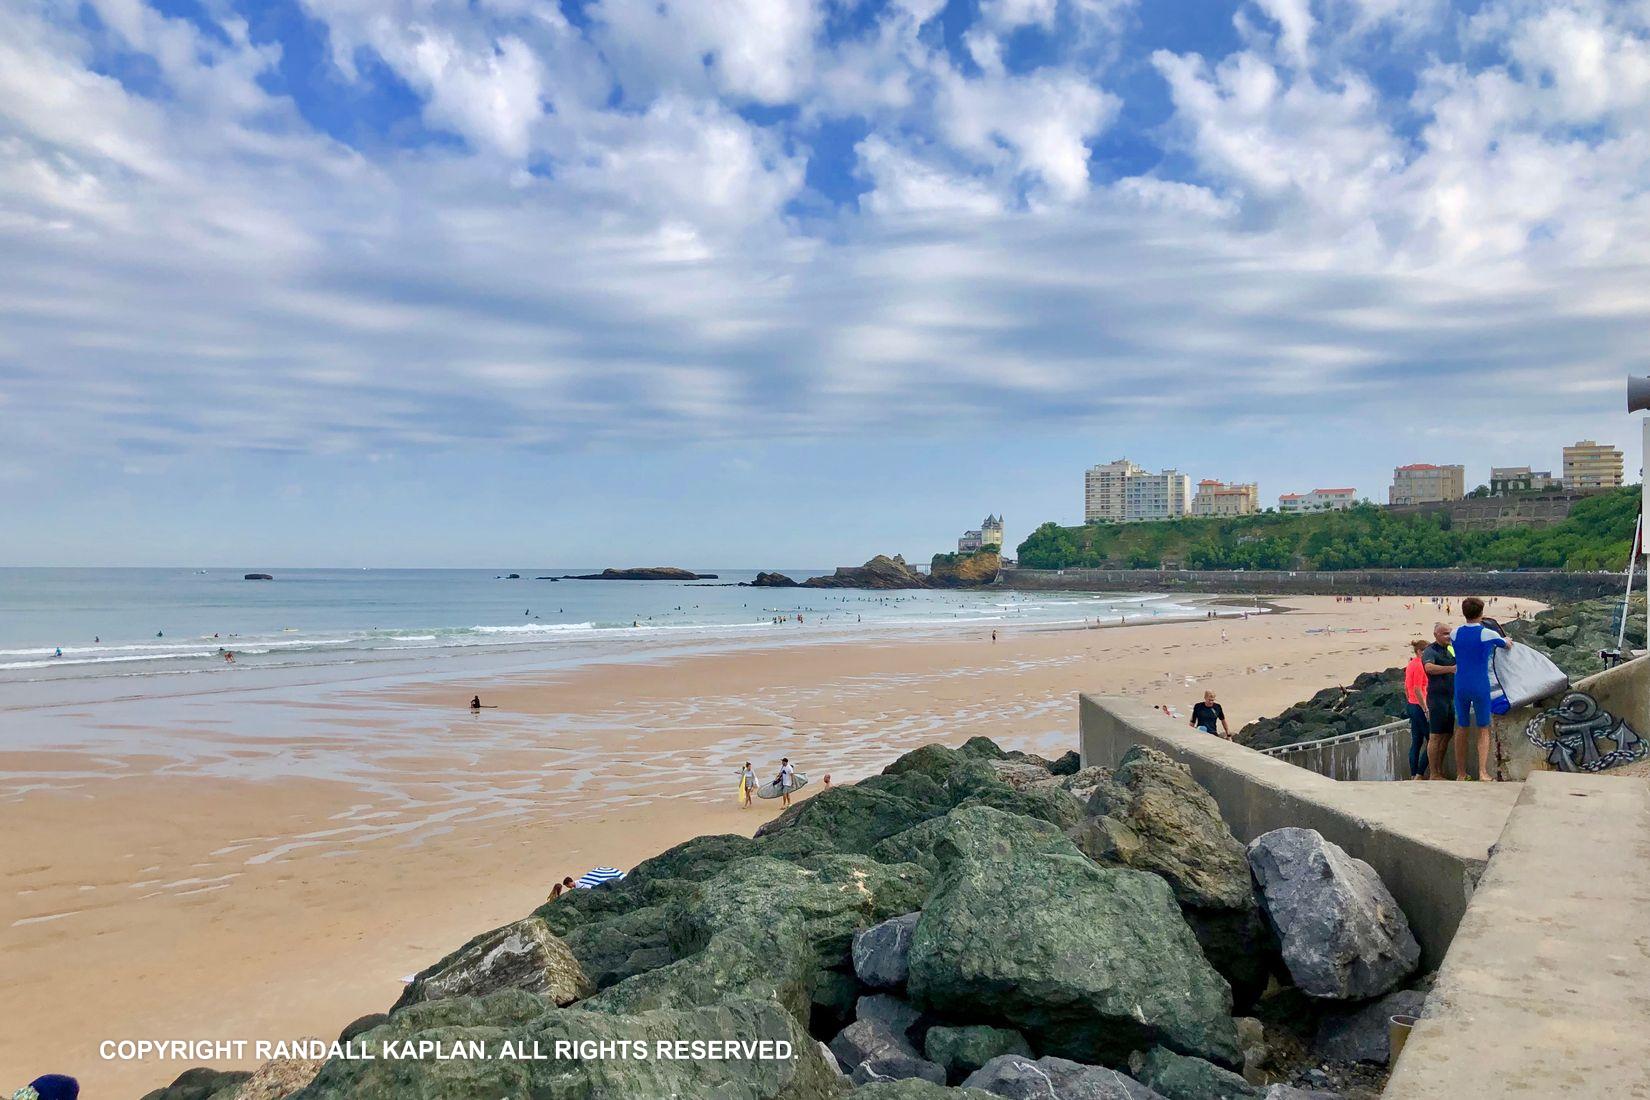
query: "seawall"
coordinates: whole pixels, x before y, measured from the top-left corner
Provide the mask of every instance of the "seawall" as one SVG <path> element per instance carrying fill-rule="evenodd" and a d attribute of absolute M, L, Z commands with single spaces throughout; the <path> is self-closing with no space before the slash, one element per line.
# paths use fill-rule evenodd
<path fill-rule="evenodd" d="M 1429 969 L 1442 961 L 1519 791 L 1515 785 L 1393 782 L 1389 781 L 1341 782 L 1223 739 L 1191 731 L 1137 698 L 1084 695 L 1080 697 L 1080 746 L 1084 765 L 1115 766 L 1131 745 L 1144 744 L 1187 764 L 1194 778 L 1212 794 L 1233 834 L 1245 843 L 1272 829 L 1288 826 L 1312 828 L 1375 868 L 1407 914 Z"/>
<path fill-rule="evenodd" d="M 1142 592 L 1186 591 L 1211 594 L 1460 596 L 1473 593 L 1526 597 L 1546 602 L 1587 599 L 1623 593 L 1626 583 L 1625 574 L 1552 571 L 1526 572 L 1496 572 L 1469 570 L 1228 571 L 1212 570 L 1102 569 L 1044 570 L 1006 567 L 998 574 L 997 587 L 1031 590 Z"/>

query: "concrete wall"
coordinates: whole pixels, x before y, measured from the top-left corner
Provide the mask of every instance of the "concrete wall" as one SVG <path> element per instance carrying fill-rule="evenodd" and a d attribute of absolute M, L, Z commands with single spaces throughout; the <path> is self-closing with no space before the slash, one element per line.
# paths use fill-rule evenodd
<path fill-rule="evenodd" d="M 1393 723 L 1371 730 L 1263 750 L 1264 754 L 1338 781 L 1389 781 L 1408 778 L 1409 726 L 1406 722 Z"/>
<path fill-rule="evenodd" d="M 1195 779 L 1212 793 L 1235 836 L 1246 842 L 1271 829 L 1288 826 L 1312 828 L 1375 868 L 1405 911 L 1430 968 L 1441 961 L 1518 791 L 1514 785 L 1392 782 L 1341 782 L 1220 738 L 1190 731 L 1144 702 L 1130 698 L 1085 695 L 1080 698 L 1080 744 L 1084 764 L 1115 766 L 1130 746 L 1143 743 L 1187 764 Z"/>
<path fill-rule="evenodd" d="M 1620 594 L 1625 588 L 1625 574 L 1554 572 L 1488 572 L 1463 570 L 1234 571 L 1133 569 L 1089 569 L 1037 570 L 1005 567 L 995 583 L 1000 587 L 1052 591 L 1189 592 L 1212 594 L 1240 594 L 1295 595 L 1315 594 L 1459 596 L 1475 593 L 1526 597 L 1550 602 Z"/>
<path fill-rule="evenodd" d="M 1650 737 L 1650 660 L 1638 658 L 1578 681 L 1572 687 L 1592 695 L 1603 709 L 1620 718 L 1624 718 L 1641 737 Z M 1532 772 L 1553 770 L 1547 759 L 1547 752 L 1531 743 L 1525 731 L 1530 721 L 1544 709 L 1557 705 L 1566 692 L 1498 717 L 1492 725 L 1492 733 L 1496 741 L 1501 778 L 1522 779 Z M 1551 723 L 1547 723 L 1539 733 L 1545 738 L 1552 739 Z"/>
<path fill-rule="evenodd" d="M 1388 1100 L 1462 1100 L 1466 1098 L 1650 1098 L 1650 939 L 1642 920 L 1650 908 L 1650 787 L 1640 780 L 1539 772 L 1517 788 L 1522 791 L 1431 993 L 1382 1096 Z"/>

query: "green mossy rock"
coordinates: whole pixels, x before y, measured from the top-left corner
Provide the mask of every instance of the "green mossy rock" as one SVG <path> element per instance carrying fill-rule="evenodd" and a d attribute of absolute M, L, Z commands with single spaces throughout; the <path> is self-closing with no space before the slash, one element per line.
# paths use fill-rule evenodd
<path fill-rule="evenodd" d="M 1160 1047 L 1155 1047 L 1137 1060 L 1134 1074 L 1136 1078 L 1168 1100 L 1259 1100 L 1266 1095 L 1266 1089 L 1249 1084 L 1242 1076 L 1216 1066 L 1201 1058 L 1183 1056 Z"/>
<path fill-rule="evenodd" d="M 1236 1004 L 1247 1007 L 1263 993 L 1277 956 L 1277 944 L 1266 929 L 1255 893 L 1246 850 L 1228 829 L 1212 796 L 1195 781 L 1186 767 L 1159 751 L 1136 745 L 1124 754 L 1114 775 L 1115 783 L 1098 789 L 1088 808 L 1107 816 L 1088 822 L 1079 834 L 1079 846 L 1094 859 L 1156 874 L 1167 881 L 1209 960 L 1233 988 Z"/>
<path fill-rule="evenodd" d="M 924 905 L 913 939 L 908 987 L 912 1003 L 943 1017 L 993 1022 L 1019 1029 L 1039 1051 L 1085 1063 L 1121 1064 L 1130 1052 L 1160 1043 L 1180 1051 L 1236 1065 L 1240 1059 L 1228 985 L 1208 963 L 1164 879 L 1141 871 L 1098 867 L 1055 830 L 984 806 L 955 810 L 936 840 L 936 856 L 944 871 Z"/>
<path fill-rule="evenodd" d="M 481 996 L 507 989 L 518 989 L 543 996 L 557 1005 L 566 1005 L 590 995 L 596 988 L 567 944 L 548 930 L 545 920 L 532 916 L 480 935 L 418 974 L 403 992 L 392 1012 L 419 1002 L 452 997 Z"/>
<path fill-rule="evenodd" d="M 969 739 L 958 750 L 960 754 L 987 759 L 1004 759 L 1005 753 L 991 738 L 981 735 Z"/>
<path fill-rule="evenodd" d="M 628 1014 L 649 1010 L 710 1004 L 733 993 L 774 994 L 801 1022 L 809 1019 L 813 992 L 822 971 L 848 968 L 853 933 L 920 906 L 931 877 L 921 867 L 907 864 L 889 866 L 862 856 L 824 855 L 809 858 L 807 866 L 761 857 L 736 861 L 698 885 L 692 894 L 670 905 L 665 919 L 668 942 L 678 961 L 622 980 L 583 1004 L 594 1010 Z"/>
<path fill-rule="evenodd" d="M 993 1058 L 1007 1054 L 1017 1054 L 1030 1057 L 1031 1051 L 1023 1035 L 1016 1031 L 983 1025 L 953 1027 L 941 1025 L 930 1028 L 925 1037 L 924 1048 L 927 1058 L 946 1070 L 948 1080 L 955 1084 L 982 1067 Z"/>
<path fill-rule="evenodd" d="M 993 1094 L 977 1089 L 942 1086 L 923 1080 L 914 1078 L 899 1081 L 875 1082 L 855 1088 L 850 1095 L 855 1100 L 1001 1100 Z"/>
<path fill-rule="evenodd" d="M 461 1041 L 486 1043 L 488 1058 L 332 1060 L 292 1100 L 458 1100 L 530 1096 L 538 1100 L 609 1100 L 614 1097 L 669 1097 L 690 1100 L 835 1100 L 843 1092 L 839 1076 L 825 1061 L 819 1047 L 790 1013 L 773 1001 L 732 996 L 715 1005 L 623 1016 L 577 1009 L 558 1009 L 539 998 L 536 1004 L 462 998 L 416 1006 L 365 1037 L 366 1048 L 378 1054 L 387 1040 L 435 1040 L 450 1045 Z M 786 1060 L 674 1060 L 655 1057 L 656 1043 L 731 1038 L 790 1042 L 795 1056 Z M 643 1043 L 650 1057 L 554 1058 L 557 1041 Z M 505 1041 L 520 1051 L 532 1051 L 534 1042 L 551 1060 L 518 1060 L 501 1057 Z"/>

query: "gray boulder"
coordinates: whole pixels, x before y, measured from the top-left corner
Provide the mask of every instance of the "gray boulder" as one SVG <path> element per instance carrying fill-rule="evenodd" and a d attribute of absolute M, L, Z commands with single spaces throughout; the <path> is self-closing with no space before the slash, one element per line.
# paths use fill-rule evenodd
<path fill-rule="evenodd" d="M 940 1085 L 947 1083 L 944 1069 L 936 1064 L 908 1051 L 890 1050 L 857 1065 L 849 1075 L 851 1081 L 857 1086 L 875 1082 L 917 1079 Z"/>
<path fill-rule="evenodd" d="M 963 1082 L 964 1088 L 976 1088 L 1010 1100 L 1163 1100 L 1160 1094 L 1119 1072 L 1105 1067 L 1086 1065 L 1055 1057 L 1044 1057 L 1034 1061 L 1027 1057 L 1009 1054 L 993 1059 Z"/>
<path fill-rule="evenodd" d="M 951 1088 L 920 1079 L 909 1079 L 900 1081 L 867 1083 L 854 1090 L 852 1094 L 853 1100 L 993 1100 L 992 1094 L 975 1089 Z"/>
<path fill-rule="evenodd" d="M 909 1041 L 911 1029 L 918 1023 L 921 1013 L 906 1002 L 887 994 L 871 994 L 859 998 L 856 1007 L 856 1019 L 878 1022 L 899 1037 Z"/>
<path fill-rule="evenodd" d="M 941 1084 L 945 1083 L 945 1072 L 941 1067 L 920 1057 L 902 1033 L 898 1034 L 879 1020 L 855 1020 L 829 1043 L 832 1052 L 857 1085 L 873 1081 L 918 1078 Z"/>
<path fill-rule="evenodd" d="M 1274 830 L 1256 838 L 1249 846 L 1249 858 L 1265 911 L 1282 944 L 1282 957 L 1298 989 L 1312 997 L 1357 1001 L 1378 996 L 1399 985 L 1417 966 L 1421 952 L 1401 909 L 1373 869 L 1312 830 L 1291 827 Z"/>
<path fill-rule="evenodd" d="M 1313 1046 L 1314 1055 L 1325 1060 L 1348 1062 L 1364 1062 L 1386 1065 L 1389 1059 L 1389 1019 L 1395 1015 L 1419 1016 L 1425 1001 L 1425 994 L 1417 990 L 1399 990 L 1351 1013 L 1326 1015 L 1320 1019 Z"/>
<path fill-rule="evenodd" d="M 1148 1052 L 1131 1060 L 1131 1068 L 1138 1078 L 1168 1100 L 1258 1100 L 1265 1095 L 1265 1088 L 1249 1084 L 1242 1076 L 1216 1066 L 1203 1059 L 1183 1056 L 1161 1047 L 1155 1047 Z"/>
<path fill-rule="evenodd" d="M 1280 1083 L 1271 1085 L 1263 1095 L 1262 1100 L 1344 1100 L 1340 1094 L 1325 1091 L 1304 1089 Z"/>
<path fill-rule="evenodd" d="M 921 913 L 910 913 L 888 920 L 856 934 L 852 944 L 852 959 L 855 973 L 864 984 L 873 988 L 895 988 L 904 985 L 908 975 L 911 938 Z"/>
<path fill-rule="evenodd" d="M 551 933 L 545 921 L 534 915 L 482 934 L 432 966 L 418 973 L 403 993 L 392 1012 L 414 1003 L 450 997 L 483 995 L 506 989 L 518 989 L 543 996 L 557 1005 L 566 1005 L 591 995 L 596 990 L 570 949 L 561 939 Z"/>
<path fill-rule="evenodd" d="M 1236 1065 L 1240 1059 L 1228 985 L 1208 964 L 1163 878 L 1129 869 L 1097 867 L 1056 829 L 1025 830 L 1023 820 L 982 805 L 953 810 L 936 840 L 935 861 L 944 868 L 924 906 L 912 943 L 908 987 L 913 1005 L 950 1017 L 991 1021 L 1019 1029 L 1038 1050 L 1091 1063 L 1121 1063 L 1130 1051 L 1157 1043 Z"/>
<path fill-rule="evenodd" d="M 949 1080 L 958 1082 L 997 1057 L 1007 1054 L 1016 1054 L 1029 1057 L 1031 1052 L 1024 1037 L 1017 1031 L 982 1025 L 952 1027 L 943 1025 L 930 1028 L 924 1038 L 924 1051 L 928 1059 L 944 1068 Z"/>

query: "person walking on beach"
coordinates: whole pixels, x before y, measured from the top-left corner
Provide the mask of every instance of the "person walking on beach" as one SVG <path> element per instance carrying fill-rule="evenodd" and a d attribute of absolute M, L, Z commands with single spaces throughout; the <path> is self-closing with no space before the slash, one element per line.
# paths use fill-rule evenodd
<path fill-rule="evenodd" d="M 752 804 L 753 793 L 757 785 L 751 762 L 746 761 L 741 770 L 739 780 L 739 792 L 741 808 L 749 808 Z"/>
<path fill-rule="evenodd" d="M 1449 626 L 1438 621 L 1433 628 L 1433 642 L 1422 651 L 1421 658 L 1428 680 L 1426 699 L 1429 735 L 1427 752 L 1428 768 L 1427 779 L 1444 780 L 1443 770 L 1446 750 L 1455 733 L 1454 713 L 1455 657 L 1451 644 Z M 1465 773 L 1465 753 L 1463 742 L 1457 741 L 1455 754 L 1457 775 Z"/>
<path fill-rule="evenodd" d="M 1423 639 L 1417 638 L 1411 641 L 1412 657 L 1405 667 L 1404 678 L 1406 709 L 1410 723 L 1411 741 L 1409 756 L 1410 779 L 1414 780 L 1423 779 L 1428 771 L 1427 746 L 1430 733 L 1427 699 L 1429 680 L 1421 654 L 1429 644 Z"/>
<path fill-rule="evenodd" d="M 1232 736 L 1223 709 L 1216 699 L 1214 691 L 1205 691 L 1201 702 L 1194 704 L 1189 724 L 1208 734 L 1217 735 L 1217 722 L 1221 731 L 1218 735 L 1230 740 Z"/>
<path fill-rule="evenodd" d="M 781 766 L 775 781 L 781 792 L 781 801 L 783 806 L 791 806 L 791 792 L 794 786 L 794 778 L 795 770 L 787 758 L 782 758 Z"/>
<path fill-rule="evenodd" d="M 1488 782 L 1496 780 L 1489 770 L 1491 713 L 1490 706 L 1490 661 L 1495 648 L 1511 648 L 1512 642 L 1483 622 L 1484 602 L 1476 596 L 1462 600 L 1462 613 L 1466 621 L 1453 632 L 1452 641 L 1457 663 L 1455 690 L 1455 718 L 1464 738 L 1476 733 L 1479 763 L 1478 780 Z M 1460 769 L 1456 779 L 1467 779 L 1464 769 Z M 1459 755 L 1464 755 L 1464 744 Z"/>

